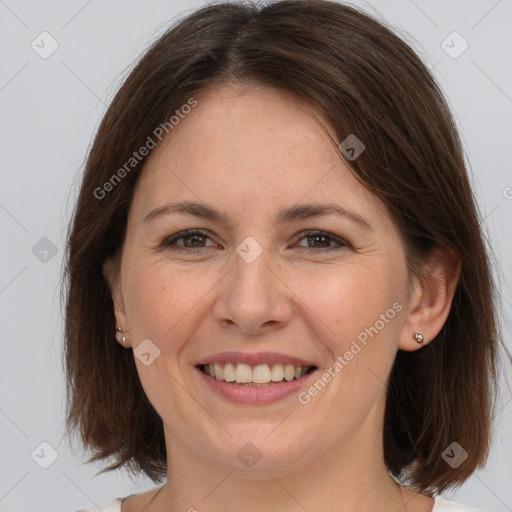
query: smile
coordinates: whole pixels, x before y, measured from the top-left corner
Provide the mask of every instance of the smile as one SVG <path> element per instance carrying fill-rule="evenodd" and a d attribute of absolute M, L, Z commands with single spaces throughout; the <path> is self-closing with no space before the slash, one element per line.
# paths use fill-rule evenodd
<path fill-rule="evenodd" d="M 278 384 L 284 382 L 290 382 L 298 379 L 315 370 L 316 366 L 306 366 L 280 363 L 251 365 L 243 363 L 234 363 L 228 362 L 224 363 L 203 364 L 198 367 L 203 373 L 220 381 L 237 385 L 257 387 L 266 387 Z"/>

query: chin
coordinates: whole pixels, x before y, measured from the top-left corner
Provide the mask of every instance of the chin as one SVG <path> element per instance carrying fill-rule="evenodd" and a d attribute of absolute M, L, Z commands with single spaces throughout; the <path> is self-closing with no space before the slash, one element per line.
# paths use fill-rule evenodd
<path fill-rule="evenodd" d="M 232 437 L 226 434 L 221 441 L 217 440 L 217 445 L 214 449 L 210 444 L 210 457 L 219 465 L 231 471 L 254 474 L 268 479 L 267 471 L 282 471 L 299 462 L 303 463 L 307 452 L 311 453 L 314 448 L 313 444 L 309 449 L 304 444 L 304 438 L 295 430 L 293 435 L 289 429 L 284 429 L 278 434 L 279 427 L 275 424 L 269 428 L 269 424 L 249 425 L 245 424 L 237 427 L 226 426 Z"/>

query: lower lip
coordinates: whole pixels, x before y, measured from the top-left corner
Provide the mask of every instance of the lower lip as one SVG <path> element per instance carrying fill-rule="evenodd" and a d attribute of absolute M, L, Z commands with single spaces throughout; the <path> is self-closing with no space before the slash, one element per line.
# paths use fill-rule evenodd
<path fill-rule="evenodd" d="M 278 401 L 296 393 L 308 382 L 310 377 L 317 372 L 316 370 L 299 378 L 290 382 L 286 381 L 266 387 L 241 386 L 218 380 L 206 374 L 198 368 L 196 368 L 204 382 L 216 393 L 225 399 L 236 404 L 248 404 L 253 405 L 266 404 Z"/>

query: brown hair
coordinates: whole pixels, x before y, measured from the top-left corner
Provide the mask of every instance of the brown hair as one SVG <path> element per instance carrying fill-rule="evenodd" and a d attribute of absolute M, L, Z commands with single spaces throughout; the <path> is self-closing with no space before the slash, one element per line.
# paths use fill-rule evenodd
<path fill-rule="evenodd" d="M 222 3 L 201 8 L 178 22 L 154 43 L 131 71 L 107 110 L 89 153 L 67 245 L 65 343 L 68 400 L 66 421 L 69 434 L 78 430 L 85 446 L 94 450 L 92 461 L 114 456 L 114 463 L 103 472 L 127 465 L 134 473 L 142 471 L 157 483 L 166 473 L 166 451 L 162 421 L 142 390 L 132 354 L 116 343 L 112 298 L 101 268 L 106 260 L 121 251 L 131 199 L 144 159 L 111 186 L 107 197 L 98 198 L 98 191 L 175 111 L 201 92 L 224 83 L 258 84 L 287 90 L 326 118 L 340 141 L 354 133 L 367 147 L 355 161 L 347 162 L 357 179 L 384 202 L 403 239 L 410 270 L 416 272 L 434 248 L 451 249 L 461 260 L 460 276 L 448 319 L 435 340 L 416 352 L 398 351 L 390 377 L 384 428 L 384 457 L 389 471 L 419 492 L 433 494 L 464 482 L 488 457 L 497 374 L 498 336 L 495 290 L 475 202 L 467 174 L 461 142 L 447 104 L 431 73 L 411 48 L 384 23 L 355 8 L 327 0 L 286 0 L 266 5 Z M 468 458 L 454 470 L 440 455 L 454 440 L 468 452 Z"/>

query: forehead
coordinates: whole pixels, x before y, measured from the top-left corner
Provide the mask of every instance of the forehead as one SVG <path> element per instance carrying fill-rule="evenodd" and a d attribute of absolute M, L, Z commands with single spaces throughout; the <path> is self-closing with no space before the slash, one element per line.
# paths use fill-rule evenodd
<path fill-rule="evenodd" d="M 146 162 L 139 182 L 134 200 L 143 213 L 172 199 L 201 201 L 218 205 L 225 210 L 243 205 L 244 212 L 261 209 L 269 211 L 296 203 L 301 200 L 351 203 L 354 209 L 372 208 L 377 216 L 382 215 L 382 204 L 354 178 L 336 145 L 336 137 L 331 128 L 314 109 L 287 92 L 270 88 L 240 88 L 230 84 L 209 91 L 197 97 L 197 106 L 181 120 L 153 151 Z"/>
<path fill-rule="evenodd" d="M 212 163 L 225 164 L 232 169 L 236 167 L 247 168 L 254 170 L 271 167 L 276 169 L 276 163 L 292 165 L 300 170 L 304 165 L 298 165 L 304 158 L 317 164 L 333 162 L 333 155 L 338 159 L 335 143 L 335 137 L 328 125 L 312 107 L 285 91 L 267 87 L 245 87 L 228 84 L 208 91 L 197 99 L 198 104 L 169 135 L 169 144 L 178 158 L 179 147 L 195 150 L 181 153 L 191 164 Z"/>

